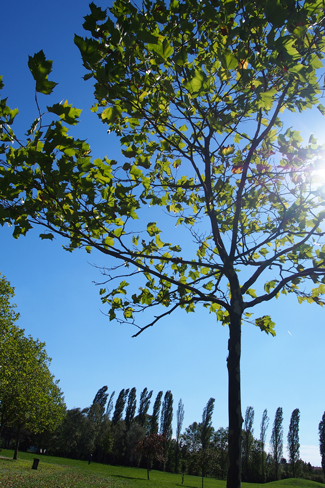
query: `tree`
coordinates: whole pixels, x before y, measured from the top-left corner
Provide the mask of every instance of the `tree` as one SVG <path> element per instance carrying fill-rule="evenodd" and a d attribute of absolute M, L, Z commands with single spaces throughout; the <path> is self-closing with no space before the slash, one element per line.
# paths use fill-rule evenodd
<path fill-rule="evenodd" d="M 104 414 L 104 411 L 108 396 L 107 389 L 108 391 L 108 387 L 107 386 L 103 386 L 103 387 L 99 389 L 94 398 L 93 403 L 94 405 L 95 403 L 99 404 Z"/>
<path fill-rule="evenodd" d="M 292 413 L 290 421 L 289 429 L 287 439 L 288 445 L 289 461 L 292 467 L 292 475 L 294 479 L 296 476 L 296 465 L 300 456 L 299 429 L 300 413 L 299 409 L 295 409 Z"/>
<path fill-rule="evenodd" d="M 92 454 L 93 455 L 93 459 L 100 462 L 102 458 L 105 447 L 104 434 L 107 434 L 110 427 L 110 423 L 108 418 L 105 414 L 105 406 L 107 401 L 108 395 L 107 391 L 108 387 L 106 386 L 101 387 L 96 394 L 92 404 L 88 409 L 87 416 L 91 423 L 89 429 L 93 431 L 93 448 L 88 451 L 87 457 Z"/>
<path fill-rule="evenodd" d="M 180 448 L 179 444 L 184 418 L 184 405 L 182 401 L 182 399 L 180 399 L 178 405 L 176 416 L 177 420 L 176 431 L 176 438 L 175 459 L 175 473 L 178 473 L 179 456 L 180 452 Z"/>
<path fill-rule="evenodd" d="M 243 439 L 245 463 L 245 480 L 248 481 L 249 479 L 249 466 L 250 450 L 254 439 L 253 435 L 254 429 L 253 430 L 254 416 L 254 411 L 253 407 L 249 406 L 246 410 L 245 415 Z"/>
<path fill-rule="evenodd" d="M 103 268 L 109 286 L 100 290 L 102 300 L 108 307 L 109 319 L 136 324 L 139 334 L 179 308 L 191 313 L 201 304 L 229 327 L 228 357 L 229 451 L 228 488 L 239 488 L 241 481 L 241 439 L 242 425 L 240 379 L 241 327 L 244 320 L 249 320 L 255 306 L 284 294 L 293 293 L 300 300 L 323 305 L 322 295 L 325 291 L 325 251 L 322 231 L 324 190 L 314 182 L 320 149 L 314 137 L 304 146 L 298 131 L 284 128 L 281 115 L 284 110 L 302 112 L 316 105 L 324 115 L 325 109 L 318 101 L 321 91 L 317 76 L 324 50 L 323 5 L 315 0 L 279 0 L 275 8 L 272 2 L 261 2 L 220 0 L 153 2 L 145 1 L 140 9 L 127 0 L 117 0 L 111 9 L 103 10 L 92 3 L 84 24 L 91 38 L 74 37 L 87 71 L 84 78 L 93 80 L 96 102 L 92 109 L 109 130 L 121 138 L 121 163 L 106 157 L 92 161 L 89 146 L 85 141 L 69 137 L 66 125 L 77 123 L 80 110 L 65 103 L 48 107 L 47 112 L 56 119 L 47 121 L 41 111 L 29 130 L 26 142 L 11 129 L 18 111 L 9 109 L 5 100 L 1 101 L 0 124 L 1 150 L 3 161 L 0 166 L 1 222 L 13 225 L 15 238 L 25 233 L 36 223 L 48 229 L 40 237 L 51 240 L 55 232 L 66 238 L 68 251 L 84 246 L 89 253 L 93 248 L 118 261 L 111 269 Z M 48 79 L 52 65 L 41 51 L 29 59 L 29 67 L 35 79 L 37 93 L 49 94 L 56 85 Z M 255 318 L 255 325 L 267 334 L 276 335 L 270 315 Z M 180 230 L 175 241 L 174 226 L 157 225 L 160 207 L 173 219 Z M 164 305 L 167 309 L 146 322 L 137 322 L 143 311 Z"/>
<path fill-rule="evenodd" d="M 162 405 L 161 414 L 160 433 L 169 441 L 172 437 L 172 431 L 173 409 L 173 396 L 170 390 L 166 391 Z"/>
<path fill-rule="evenodd" d="M 276 411 L 272 432 L 271 439 L 271 445 L 273 458 L 275 469 L 275 479 L 278 479 L 279 472 L 279 468 L 281 461 L 283 453 L 283 412 L 280 406 Z"/>
<path fill-rule="evenodd" d="M 269 424 L 269 420 L 266 408 L 263 412 L 260 430 L 260 436 L 261 456 L 261 466 L 262 482 L 265 482 L 265 451 L 264 453 L 265 446 L 266 432 Z"/>
<path fill-rule="evenodd" d="M 319 424 L 319 435 L 320 451 L 322 466 L 323 472 L 325 476 L 325 411 Z"/>
<path fill-rule="evenodd" d="M 210 398 L 203 412 L 202 419 L 201 439 L 202 451 L 202 488 L 203 488 L 204 479 L 205 473 L 205 452 L 207 449 L 211 439 L 213 432 L 212 421 L 212 417 L 214 409 L 214 404 L 215 400 L 214 398 Z"/>
<path fill-rule="evenodd" d="M 120 392 L 118 397 L 116 401 L 115 408 L 112 420 L 113 424 L 116 425 L 122 418 L 125 405 L 129 392 L 129 389 L 122 389 Z"/>
<path fill-rule="evenodd" d="M 225 477 L 227 472 L 228 438 L 228 429 L 223 428 L 219 428 L 213 435 L 213 445 L 217 452 L 217 464 L 218 468 L 217 472 L 217 476 L 223 480 Z"/>
<path fill-rule="evenodd" d="M 136 410 L 136 388 L 134 387 L 129 391 L 128 401 L 126 409 L 125 419 L 127 431 L 129 430 L 134 418 Z"/>
<path fill-rule="evenodd" d="M 113 398 L 115 394 L 115 391 L 113 391 L 110 396 L 107 403 L 106 411 L 106 415 L 109 420 L 113 407 Z"/>
<path fill-rule="evenodd" d="M 164 444 L 167 442 L 164 436 L 160 434 L 149 434 L 141 440 L 138 444 L 137 450 L 144 456 L 146 457 L 147 461 L 147 478 L 149 481 L 149 474 L 152 467 L 153 461 L 165 462 L 164 451 Z"/>
<path fill-rule="evenodd" d="M 19 314 L 14 311 L 16 305 L 11 303 L 11 300 L 14 296 L 14 290 L 4 276 L 0 276 L 0 315 L 1 339 L 0 362 L 1 366 L 0 373 L 0 397 L 1 401 L 0 408 L 1 415 L 0 420 L 0 438 L 7 421 L 7 412 L 4 407 L 3 400 L 7 387 L 11 381 L 11 373 L 12 375 L 10 360 L 7 356 L 7 351 L 14 352 L 15 346 L 23 335 L 23 331 L 13 324 L 19 319 Z M 6 352 L 6 358 L 4 355 Z"/>
<path fill-rule="evenodd" d="M 91 420 L 92 421 L 96 423 L 99 421 L 101 421 L 104 415 L 106 402 L 107 402 L 108 394 L 107 392 L 108 388 L 107 386 L 102 386 L 104 387 L 100 388 L 96 394 L 92 404 L 89 408 L 88 415 L 88 416 Z"/>
<path fill-rule="evenodd" d="M 0 316 L 0 392 L 0 435 L 5 425 L 13 425 L 16 430 L 16 443 L 14 455 L 14 459 L 17 459 L 20 432 L 24 427 L 35 433 L 41 432 L 46 429 L 54 430 L 63 418 L 65 411 L 65 406 L 62 393 L 54 376 L 50 373 L 49 368 L 51 361 L 46 352 L 44 343 L 34 339 L 30 336 L 26 337 L 23 330 L 11 322 L 17 320 L 18 316 L 13 310 L 15 306 L 10 304 L 10 300 L 14 294 L 14 290 L 3 276 L 0 282 L 1 297 L 0 302 L 1 309 Z"/>
<path fill-rule="evenodd" d="M 15 312 L 16 304 L 11 303 L 11 299 L 15 296 L 14 289 L 6 279 L 0 272 L 0 323 L 2 330 L 6 327 L 8 328 L 12 327 L 14 323 L 18 320 L 20 314 Z"/>
<path fill-rule="evenodd" d="M 56 435 L 58 439 L 57 444 L 52 454 L 60 455 L 66 457 L 71 457 L 77 459 L 87 459 L 88 454 L 94 451 L 95 443 L 95 430 L 85 410 L 81 412 L 80 408 L 75 408 L 67 411 L 63 420 L 56 430 Z"/>
<path fill-rule="evenodd" d="M 153 412 L 150 421 L 150 434 L 157 434 L 158 432 L 158 426 L 159 416 L 161 404 L 161 400 L 163 393 L 162 391 L 159 391 L 155 400 L 153 408 Z"/>
<path fill-rule="evenodd" d="M 147 387 L 146 389 L 145 387 L 140 396 L 140 401 L 138 413 L 138 423 L 143 427 L 147 427 L 147 413 L 150 405 L 150 401 L 153 391 L 148 392 L 148 391 Z"/>

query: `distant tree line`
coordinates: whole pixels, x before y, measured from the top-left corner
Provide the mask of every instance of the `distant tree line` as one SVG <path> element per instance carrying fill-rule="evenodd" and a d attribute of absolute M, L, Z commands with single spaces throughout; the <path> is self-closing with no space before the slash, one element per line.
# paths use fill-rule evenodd
<path fill-rule="evenodd" d="M 176 431 L 173 436 L 172 424 L 174 413 L 174 400 L 171 391 L 160 392 L 153 398 L 153 391 L 146 388 L 141 392 L 138 404 L 136 388 L 121 389 L 114 404 L 115 391 L 109 394 L 107 385 L 97 391 L 91 406 L 82 410 L 78 408 L 67 410 L 63 420 L 54 432 L 46 431 L 37 435 L 25 430 L 20 449 L 28 449 L 33 445 L 44 452 L 54 455 L 117 465 L 138 466 L 146 468 L 149 474 L 151 469 L 164 470 L 181 474 L 183 483 L 186 474 L 201 476 L 203 485 L 205 476 L 226 479 L 228 464 L 228 429 L 222 427 L 217 430 L 211 425 L 215 399 L 210 398 L 203 410 L 202 422 L 194 422 L 183 430 L 184 405 L 180 398 L 176 412 Z M 323 473 L 300 459 L 299 427 L 300 413 L 296 408 L 292 413 L 287 438 L 287 460 L 283 456 L 283 411 L 280 406 L 276 411 L 270 438 L 270 454 L 265 451 L 266 435 L 269 425 L 268 411 L 264 410 L 261 421 L 259 436 L 254 438 L 254 408 L 250 405 L 246 410 L 242 434 L 242 471 L 243 480 L 249 482 L 266 482 L 282 478 L 302 477 L 316 481 L 324 481 Z M 325 472 L 325 412 L 319 426 L 320 449 L 322 460 L 322 467 Z M 14 428 L 4 429 L 2 444 L 8 448 L 14 437 Z M 149 414 L 150 403 L 154 403 Z"/>

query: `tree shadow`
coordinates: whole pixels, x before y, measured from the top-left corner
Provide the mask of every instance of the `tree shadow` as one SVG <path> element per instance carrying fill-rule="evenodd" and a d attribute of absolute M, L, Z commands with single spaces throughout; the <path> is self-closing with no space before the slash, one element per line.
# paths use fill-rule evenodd
<path fill-rule="evenodd" d="M 114 474 L 110 474 L 109 476 L 113 478 L 119 478 L 133 480 L 147 480 L 147 478 L 134 477 L 122 475 Z"/>

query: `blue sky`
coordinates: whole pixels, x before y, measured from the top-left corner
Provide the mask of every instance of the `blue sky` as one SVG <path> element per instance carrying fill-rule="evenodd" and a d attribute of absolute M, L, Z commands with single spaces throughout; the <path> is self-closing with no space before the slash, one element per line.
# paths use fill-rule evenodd
<path fill-rule="evenodd" d="M 213 421 L 215 429 L 227 426 L 227 373 L 226 366 L 228 331 L 202 308 L 194 314 L 177 312 L 136 338 L 131 337 L 135 329 L 108 321 L 99 297 L 99 288 L 92 282 L 101 280 L 99 271 L 91 265 L 107 265 L 107 258 L 99 254 L 77 251 L 71 254 L 62 249 L 63 241 L 58 237 L 52 242 L 38 239 L 41 229 L 34 229 L 25 237 L 13 240 L 10 228 L 0 228 L 0 270 L 16 289 L 15 301 L 21 314 L 19 324 L 27 333 L 46 342 L 47 353 L 53 358 L 51 371 L 60 382 L 68 408 L 89 406 L 99 388 L 106 384 L 111 392 L 135 386 L 139 395 L 144 386 L 154 390 L 153 397 L 160 391 L 172 390 L 175 410 L 181 397 L 185 406 L 184 428 L 194 421 L 201 420 L 203 409 L 210 397 L 216 398 Z M 268 408 L 270 423 L 267 435 L 269 441 L 276 408 L 282 406 L 284 415 L 284 445 L 292 411 L 298 407 L 301 413 L 300 430 L 301 458 L 319 466 L 318 426 L 325 408 L 324 373 L 325 311 L 315 305 L 299 305 L 293 297 L 282 297 L 262 306 L 257 312 L 261 315 L 270 314 L 276 323 L 276 338 L 267 336 L 251 324 L 243 325 L 242 364 L 242 414 L 250 404 L 255 410 L 255 436 L 259 436 L 263 408 Z M 8 97 L 8 105 L 21 111 L 13 128 L 22 137 L 37 114 L 34 98 L 34 83 L 27 66 L 28 56 L 43 49 L 47 58 L 54 60 L 51 79 L 59 83 L 51 97 L 40 96 L 39 101 L 42 107 L 65 99 L 83 110 L 76 132 L 80 138 L 88 138 L 95 156 L 119 157 L 119 148 L 116 140 L 89 110 L 93 103 L 92 86 L 81 79 L 84 73 L 78 49 L 73 44 L 74 34 L 83 35 L 83 16 L 89 13 L 88 1 L 61 0 L 54 2 L 44 0 L 29 2 L 8 2 L 2 6 L 2 16 L 0 70 L 5 86 L 2 97 Z M 307 138 L 312 131 L 325 143 L 324 132 L 325 122 L 319 113 L 298 117 L 286 116 L 287 125 L 301 130 Z M 97 4 L 104 7 L 112 5 L 101 0 Z"/>

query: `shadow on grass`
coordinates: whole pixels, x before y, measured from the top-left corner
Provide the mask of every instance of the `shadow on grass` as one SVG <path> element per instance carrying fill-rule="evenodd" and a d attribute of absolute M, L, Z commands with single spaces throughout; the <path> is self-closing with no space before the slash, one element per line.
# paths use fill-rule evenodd
<path fill-rule="evenodd" d="M 174 485 L 177 486 L 185 488 L 196 488 L 192 485 L 187 485 L 178 483 Z"/>
<path fill-rule="evenodd" d="M 138 480 L 140 481 L 147 480 L 147 478 L 134 477 L 122 475 L 114 474 L 110 474 L 108 475 L 112 478 L 119 478 L 131 480 Z"/>

